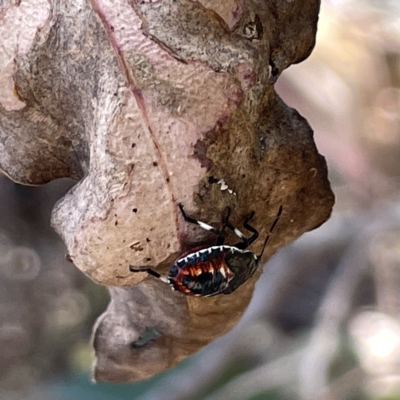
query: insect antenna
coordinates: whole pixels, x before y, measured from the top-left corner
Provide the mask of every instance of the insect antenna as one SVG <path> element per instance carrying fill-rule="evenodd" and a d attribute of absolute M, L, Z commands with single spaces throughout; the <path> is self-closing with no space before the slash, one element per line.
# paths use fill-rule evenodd
<path fill-rule="evenodd" d="M 278 212 L 275 219 L 272 224 L 266 237 L 264 241 L 263 246 L 261 253 L 256 257 L 260 260 L 266 247 L 270 237 L 273 231 L 279 220 L 283 209 L 282 204 L 279 208 Z"/>

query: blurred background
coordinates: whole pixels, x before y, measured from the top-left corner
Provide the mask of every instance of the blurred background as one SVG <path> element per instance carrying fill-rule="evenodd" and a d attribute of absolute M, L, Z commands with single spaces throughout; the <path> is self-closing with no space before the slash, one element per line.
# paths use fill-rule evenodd
<path fill-rule="evenodd" d="M 331 182 L 336 196 L 336 205 L 331 219 L 320 228 L 304 235 L 296 242 L 279 251 L 266 265 L 258 283 L 253 300 L 242 321 L 223 339 L 219 339 L 175 368 L 148 381 L 135 384 L 94 384 L 89 380 L 93 355 L 89 340 L 93 323 L 109 302 L 106 289 L 94 284 L 64 258 L 66 248 L 50 226 L 50 212 L 55 203 L 73 185 L 72 181 L 60 180 L 39 188 L 16 185 L 0 174 L 0 400 L 84 400 L 94 398 L 98 400 L 130 399 L 149 400 L 274 400 L 329 400 L 400 399 L 400 56 L 400 0 L 323 0 L 316 47 L 310 58 L 284 72 L 276 85 L 277 91 L 288 105 L 297 109 L 313 127 L 318 148 L 327 160 Z"/>

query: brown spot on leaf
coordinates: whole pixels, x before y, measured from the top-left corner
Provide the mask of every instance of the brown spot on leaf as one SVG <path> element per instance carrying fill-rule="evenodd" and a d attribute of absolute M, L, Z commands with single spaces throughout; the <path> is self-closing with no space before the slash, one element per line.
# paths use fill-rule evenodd
<path fill-rule="evenodd" d="M 201 167 L 209 169 L 211 169 L 213 165 L 213 162 L 206 156 L 207 150 L 207 146 L 205 142 L 201 140 L 198 140 L 194 147 L 194 154 L 193 152 L 194 157 L 198 159 L 200 162 Z"/>

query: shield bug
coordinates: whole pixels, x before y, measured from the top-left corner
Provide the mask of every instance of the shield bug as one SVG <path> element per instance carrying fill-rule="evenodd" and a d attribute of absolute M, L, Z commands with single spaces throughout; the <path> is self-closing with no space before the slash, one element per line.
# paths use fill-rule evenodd
<path fill-rule="evenodd" d="M 222 228 L 219 230 L 203 222 L 187 216 L 182 205 L 178 205 L 186 222 L 195 224 L 217 235 L 217 242 L 215 246 L 199 248 L 185 253 L 171 266 L 167 277 L 163 277 L 153 269 L 146 267 L 129 267 L 131 272 L 145 272 L 169 284 L 175 290 L 189 296 L 213 296 L 219 294 L 230 294 L 251 277 L 257 269 L 261 261 L 262 255 L 270 237 L 282 213 L 281 205 L 264 241 L 261 253 L 257 255 L 247 249 L 259 236 L 258 231 L 248 223 L 255 216 L 253 211 L 243 221 L 243 227 L 253 234 L 248 238 L 238 229 L 229 222 L 230 210 L 229 206 L 224 214 Z M 223 232 L 226 227 L 231 230 L 242 240 L 238 243 L 233 245 L 224 245 L 225 237 Z"/>

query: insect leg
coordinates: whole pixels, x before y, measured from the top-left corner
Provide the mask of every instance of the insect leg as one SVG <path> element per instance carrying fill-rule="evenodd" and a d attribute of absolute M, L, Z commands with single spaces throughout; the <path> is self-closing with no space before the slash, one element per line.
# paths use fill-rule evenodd
<path fill-rule="evenodd" d="M 164 277 L 154 270 L 148 267 L 133 267 L 131 264 L 128 269 L 132 272 L 146 272 L 154 277 L 159 279 L 164 282 L 168 283 L 168 282 L 167 278 Z"/>
<path fill-rule="evenodd" d="M 258 238 L 259 234 L 257 230 L 252 226 L 247 223 L 253 218 L 253 217 L 255 213 L 252 211 L 246 218 L 244 222 L 243 223 L 243 227 L 247 229 L 249 231 L 253 233 L 253 235 L 249 238 L 247 240 L 247 246 L 249 246 Z"/>
<path fill-rule="evenodd" d="M 217 243 L 217 245 L 222 245 L 224 242 L 225 238 L 223 232 L 203 222 L 190 217 L 185 213 L 183 206 L 180 202 L 178 205 L 185 221 L 191 223 L 195 224 L 208 231 L 209 231 L 218 236 Z"/>
<path fill-rule="evenodd" d="M 283 208 L 281 205 L 278 210 L 278 212 L 275 218 L 275 219 L 271 225 L 268 233 L 264 242 L 263 247 L 261 253 L 256 257 L 259 259 L 261 258 L 265 248 L 274 229 L 277 224 L 282 213 Z"/>
<path fill-rule="evenodd" d="M 252 237 L 246 238 L 244 234 L 228 222 L 227 226 L 232 230 L 233 230 L 236 235 L 242 239 L 242 242 L 240 242 L 236 244 L 234 244 L 234 247 L 236 247 L 240 249 L 245 249 L 253 243 L 258 237 L 258 232 L 255 228 L 248 224 L 248 222 L 252 219 L 254 215 L 254 211 L 252 211 L 246 218 L 244 222 L 243 223 L 243 227 L 253 233 Z"/>

